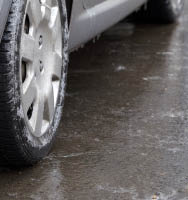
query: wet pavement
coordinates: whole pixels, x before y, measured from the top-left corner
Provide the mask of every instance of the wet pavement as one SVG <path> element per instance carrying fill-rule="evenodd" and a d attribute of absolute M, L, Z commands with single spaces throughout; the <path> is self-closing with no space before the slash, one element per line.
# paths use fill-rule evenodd
<path fill-rule="evenodd" d="M 188 199 L 188 79 L 188 11 L 177 25 L 158 25 L 140 24 L 136 25 L 120 23 L 103 34 L 98 42 L 87 45 L 82 49 L 72 54 L 69 70 L 67 95 L 64 112 L 59 130 L 58 138 L 51 154 L 35 167 L 17 171 L 1 169 L 0 174 L 0 199 L 5 200 L 14 199 L 25 200 L 65 200 L 176 200 L 183 200 Z"/>

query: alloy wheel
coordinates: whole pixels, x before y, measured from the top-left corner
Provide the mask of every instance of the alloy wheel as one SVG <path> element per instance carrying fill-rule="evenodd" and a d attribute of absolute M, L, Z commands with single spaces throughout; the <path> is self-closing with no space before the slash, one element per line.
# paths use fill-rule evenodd
<path fill-rule="evenodd" d="M 56 107 L 58 97 L 63 64 L 62 57 L 62 38 L 61 21 L 58 3 L 58 0 L 28 0 L 22 33 L 21 42 L 21 56 L 20 67 L 22 87 L 22 104 L 26 121 L 33 136 L 38 137 L 43 136 L 48 129 L 53 119 Z"/>

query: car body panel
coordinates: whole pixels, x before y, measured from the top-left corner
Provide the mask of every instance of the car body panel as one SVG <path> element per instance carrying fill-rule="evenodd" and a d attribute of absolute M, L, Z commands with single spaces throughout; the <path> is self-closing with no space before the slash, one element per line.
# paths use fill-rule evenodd
<path fill-rule="evenodd" d="M 70 32 L 69 51 L 73 50 L 99 34 L 125 17 L 129 15 L 129 14 L 137 9 L 145 3 L 148 1 L 146 0 L 94 0 L 97 4 L 93 4 L 93 0 L 79 0 L 81 1 L 76 0 L 74 2 L 73 0 L 72 14 L 70 26 Z"/>
<path fill-rule="evenodd" d="M 2 35 L 4 30 L 8 15 L 9 11 L 12 1 L 13 0 L 0 0 L 0 41 L 2 37 Z"/>
<path fill-rule="evenodd" d="M 70 10 L 71 7 L 71 11 L 69 11 L 70 22 L 69 26 L 70 30 L 69 47 L 69 51 L 72 51 L 85 43 L 119 21 L 130 14 L 130 13 L 134 11 L 148 1 L 146 0 L 66 0 L 67 5 Z M 12 0 L 0 0 L 0 41 L 2 36 L 6 22 Z"/>
<path fill-rule="evenodd" d="M 82 1 L 84 5 L 84 7 L 86 7 L 88 9 L 93 7 L 97 5 L 102 3 L 103 2 L 107 0 L 82 0 Z"/>

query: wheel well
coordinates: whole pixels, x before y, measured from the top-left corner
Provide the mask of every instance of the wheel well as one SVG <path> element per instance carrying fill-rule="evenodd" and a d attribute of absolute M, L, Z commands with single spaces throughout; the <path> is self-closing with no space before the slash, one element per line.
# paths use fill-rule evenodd
<path fill-rule="evenodd" d="M 66 0 L 66 5 L 67 9 L 68 21 L 70 25 L 71 14 L 72 10 L 72 6 L 73 0 Z"/>

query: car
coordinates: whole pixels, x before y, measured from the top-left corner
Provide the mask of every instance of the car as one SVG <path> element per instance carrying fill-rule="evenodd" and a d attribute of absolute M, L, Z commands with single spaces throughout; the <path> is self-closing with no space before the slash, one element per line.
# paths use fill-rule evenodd
<path fill-rule="evenodd" d="M 0 106 L 0 146 L 1 164 L 3 165 L 20 167 L 32 165 L 38 162 L 48 154 L 55 140 L 63 108 L 65 94 L 69 53 L 80 47 L 84 44 L 121 20 L 133 13 L 135 18 L 166 23 L 172 23 L 177 21 L 183 11 L 185 0 L 0 0 Z"/>

